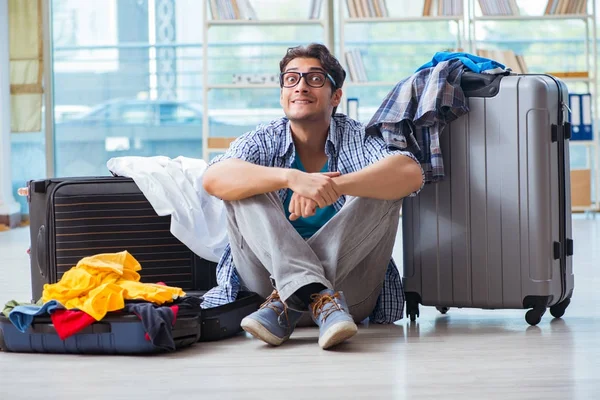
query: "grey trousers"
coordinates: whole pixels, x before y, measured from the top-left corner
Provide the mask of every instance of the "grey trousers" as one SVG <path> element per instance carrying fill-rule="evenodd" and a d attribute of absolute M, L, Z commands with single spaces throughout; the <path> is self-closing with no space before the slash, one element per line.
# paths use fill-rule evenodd
<path fill-rule="evenodd" d="M 349 197 L 340 211 L 309 239 L 302 238 L 287 219 L 281 202 L 276 192 L 272 192 L 237 201 L 225 201 L 228 218 L 228 233 L 235 266 L 244 287 L 264 297 L 269 296 L 275 286 L 284 302 L 300 288 L 311 283 L 320 283 L 328 288 L 343 292 L 354 320 L 360 322 L 370 315 L 378 299 L 392 253 L 399 221 L 399 212 L 403 200 L 388 201 L 369 198 Z"/>

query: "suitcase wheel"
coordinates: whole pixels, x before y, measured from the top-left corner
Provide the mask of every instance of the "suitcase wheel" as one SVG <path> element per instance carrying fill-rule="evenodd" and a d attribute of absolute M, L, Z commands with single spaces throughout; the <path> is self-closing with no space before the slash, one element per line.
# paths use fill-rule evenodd
<path fill-rule="evenodd" d="M 415 321 L 418 316 L 420 315 L 419 310 L 419 303 L 421 303 L 421 298 L 419 294 L 414 292 L 405 292 L 406 310 L 406 316 L 410 318 L 411 321 Z"/>
<path fill-rule="evenodd" d="M 546 310 L 546 308 L 535 308 L 530 310 L 526 313 L 525 318 L 527 323 L 533 326 L 537 325 L 541 320 Z"/>
<path fill-rule="evenodd" d="M 444 315 L 449 311 L 449 307 L 441 307 L 439 306 L 435 308 L 440 312 L 440 313 Z"/>
<path fill-rule="evenodd" d="M 414 322 L 419 315 L 419 311 L 418 310 L 415 312 L 410 312 L 409 315 L 410 321 Z"/>
<path fill-rule="evenodd" d="M 419 312 L 419 306 L 417 302 L 409 301 L 407 301 L 407 308 L 406 312 L 411 321 L 415 321 L 418 316 L 419 318 L 420 313 Z"/>
<path fill-rule="evenodd" d="M 564 314 L 567 307 L 569 306 L 570 302 L 570 298 L 566 298 L 561 302 L 550 307 L 550 312 L 553 317 L 557 318 L 561 318 Z"/>

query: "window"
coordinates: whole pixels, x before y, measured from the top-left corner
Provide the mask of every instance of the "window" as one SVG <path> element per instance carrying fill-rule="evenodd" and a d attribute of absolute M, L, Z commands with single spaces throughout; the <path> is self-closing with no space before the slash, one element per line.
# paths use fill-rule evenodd
<path fill-rule="evenodd" d="M 111 157 L 164 155 L 172 158 L 182 156 L 202 158 L 202 69 L 202 31 L 194 21 L 200 21 L 204 1 L 188 0 L 137 0 L 133 1 L 100 0 L 91 2 L 74 0 L 52 0 L 52 40 L 54 55 L 53 74 L 55 107 L 66 111 L 54 122 L 56 176 L 109 175 L 106 163 Z M 77 110 L 70 114 L 65 110 Z"/>
<path fill-rule="evenodd" d="M 159 105 L 159 122 L 161 125 L 168 124 L 191 124 L 202 125 L 202 116 L 200 108 L 196 109 L 175 103 L 164 103 Z"/>
<path fill-rule="evenodd" d="M 143 103 L 139 104 L 121 104 L 115 107 L 116 109 L 114 114 L 111 118 L 111 123 L 135 124 L 148 125 L 153 125 L 155 121 L 155 110 L 156 108 L 154 104 Z"/>

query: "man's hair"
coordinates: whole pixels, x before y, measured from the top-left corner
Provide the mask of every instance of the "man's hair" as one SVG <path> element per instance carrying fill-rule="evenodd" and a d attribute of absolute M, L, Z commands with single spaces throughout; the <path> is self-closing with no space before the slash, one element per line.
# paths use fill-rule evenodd
<path fill-rule="evenodd" d="M 336 87 L 333 88 L 333 91 L 342 87 L 347 73 L 345 71 L 339 62 L 326 46 L 316 43 L 312 43 L 306 46 L 298 46 L 288 48 L 286 54 L 280 62 L 280 72 L 283 73 L 289 62 L 296 58 L 313 58 L 318 59 L 326 72 L 329 73 L 336 83 Z M 332 114 L 335 114 L 337 107 L 334 107 Z"/>

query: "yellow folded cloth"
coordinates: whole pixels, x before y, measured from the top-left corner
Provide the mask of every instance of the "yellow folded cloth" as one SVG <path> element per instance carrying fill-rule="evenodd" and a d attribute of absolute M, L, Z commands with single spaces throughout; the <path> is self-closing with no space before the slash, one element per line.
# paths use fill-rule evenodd
<path fill-rule="evenodd" d="M 51 300 L 56 300 L 68 309 L 78 309 L 85 312 L 97 320 L 101 320 L 108 312 L 124 309 L 124 300 L 144 300 L 161 305 L 185 294 L 181 288 L 139 282 L 140 278 L 138 271 L 142 269 L 138 261 L 127 251 L 116 253 L 106 253 L 84 258 L 62 276 L 60 281 L 54 284 L 45 284 L 42 297 L 44 303 Z"/>

